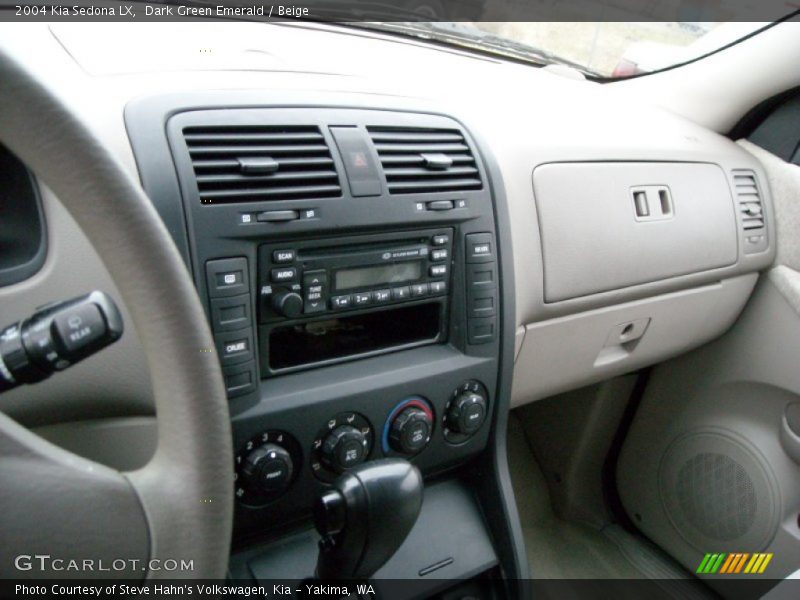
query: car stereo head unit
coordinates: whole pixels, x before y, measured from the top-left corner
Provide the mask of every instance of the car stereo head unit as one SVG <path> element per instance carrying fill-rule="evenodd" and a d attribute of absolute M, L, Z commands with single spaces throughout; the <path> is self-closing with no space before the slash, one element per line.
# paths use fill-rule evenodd
<path fill-rule="evenodd" d="M 259 246 L 259 263 L 260 323 L 313 316 L 331 312 L 347 311 L 378 305 L 394 304 L 425 297 L 447 294 L 448 288 L 452 248 L 452 233 L 449 228 L 431 232 L 368 237 L 377 239 L 371 242 L 361 239 L 345 238 L 353 243 L 314 241 Z"/>
<path fill-rule="evenodd" d="M 411 344 L 440 341 L 445 332 L 452 259 L 453 231 L 450 227 L 431 230 L 316 240 L 310 240 L 260 245 L 258 255 L 260 344 L 263 374 L 379 351 L 384 351 Z"/>

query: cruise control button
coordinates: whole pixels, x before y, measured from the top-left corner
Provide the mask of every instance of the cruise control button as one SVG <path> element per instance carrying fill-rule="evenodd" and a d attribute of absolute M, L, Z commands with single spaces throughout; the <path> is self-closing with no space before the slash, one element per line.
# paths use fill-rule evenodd
<path fill-rule="evenodd" d="M 360 306 L 366 305 L 371 303 L 372 299 L 372 293 L 368 292 L 362 293 L 355 293 L 353 296 L 353 300 L 355 305 Z"/>
<path fill-rule="evenodd" d="M 297 270 L 293 266 L 288 268 L 276 268 L 271 270 L 271 281 L 275 283 L 280 283 L 291 282 L 295 280 L 297 276 Z"/>
<path fill-rule="evenodd" d="M 415 284 L 411 286 L 411 295 L 414 297 L 424 296 L 428 293 L 429 287 L 427 283 L 423 283 L 421 284 Z"/>
<path fill-rule="evenodd" d="M 249 328 L 245 329 L 227 332 L 215 333 L 218 354 L 223 366 L 246 362 L 253 359 L 252 330 Z"/>
<path fill-rule="evenodd" d="M 273 262 L 278 264 L 289 263 L 294 262 L 296 254 L 294 249 L 286 249 L 284 250 L 277 250 L 273 251 Z"/>
<path fill-rule="evenodd" d="M 351 304 L 351 295 L 343 295 L 331 298 L 331 304 L 332 308 L 336 309 L 340 309 L 349 308 Z"/>
<path fill-rule="evenodd" d="M 433 277 L 444 277 L 447 273 L 447 265 L 432 265 L 429 270 L 430 276 Z"/>
<path fill-rule="evenodd" d="M 391 290 L 387 289 L 377 290 L 373 292 L 373 301 L 377 303 L 382 303 L 390 301 L 391 297 Z"/>

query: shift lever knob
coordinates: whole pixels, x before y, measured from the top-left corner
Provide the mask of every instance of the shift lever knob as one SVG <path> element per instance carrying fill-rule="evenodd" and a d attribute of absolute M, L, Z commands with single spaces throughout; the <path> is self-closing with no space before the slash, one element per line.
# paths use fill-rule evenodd
<path fill-rule="evenodd" d="M 407 536 L 416 521 L 422 504 L 423 482 L 419 469 L 404 459 L 384 459 L 366 463 L 346 472 L 334 481 L 333 487 L 318 498 L 314 510 L 316 528 L 322 536 L 318 559 L 316 576 L 321 579 L 365 579 L 371 576 L 392 557 Z"/>

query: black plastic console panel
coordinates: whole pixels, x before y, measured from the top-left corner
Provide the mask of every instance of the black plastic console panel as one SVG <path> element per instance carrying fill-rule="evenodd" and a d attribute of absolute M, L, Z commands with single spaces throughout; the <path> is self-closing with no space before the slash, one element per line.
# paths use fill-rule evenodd
<path fill-rule="evenodd" d="M 484 573 L 496 565 L 498 560 L 478 503 L 468 487 L 457 481 L 446 481 L 426 488 L 421 513 L 415 525 L 395 555 L 375 575 L 376 585 L 381 586 L 381 580 L 404 580 L 404 586 L 391 585 L 386 591 L 393 598 L 403 598 L 402 591 L 408 592 L 406 597 L 428 597 L 452 585 L 453 581 L 466 579 Z M 282 581 L 296 588 L 303 579 L 312 575 L 317 561 L 317 542 L 319 536 L 313 529 L 300 531 L 273 543 L 264 545 L 233 556 L 231 562 L 232 579 L 270 582 Z"/>
<path fill-rule="evenodd" d="M 193 274 L 211 319 L 234 298 L 248 298 L 250 305 L 237 313 L 252 330 L 241 336 L 235 324 L 220 332 L 219 353 L 230 348 L 250 350 L 227 369 L 243 387 L 231 399 L 235 452 L 241 456 L 267 432 L 271 443 L 285 433 L 297 443 L 287 446 L 295 463 L 289 488 L 281 494 L 238 503 L 233 544 L 241 549 L 308 517 L 314 496 L 327 485 L 316 468 L 320 430 L 343 419 L 371 428 L 367 459 L 397 455 L 384 439 L 388 418 L 401 401 L 419 397 L 428 403 L 434 419 L 430 443 L 411 459 L 427 477 L 448 471 L 475 477 L 474 493 L 493 532 L 494 549 L 508 577 L 525 576 L 523 548 L 505 460 L 505 433 L 513 358 L 514 316 L 513 270 L 508 217 L 500 176 L 491 156 L 465 124 L 423 103 L 401 98 L 371 97 L 354 94 L 255 91 L 179 94 L 140 99 L 127 105 L 125 118 L 142 182 Z M 260 303 L 259 248 L 298 248 L 337 238 L 412 236 L 443 231 L 451 232 L 447 293 L 416 300 L 417 305 L 436 306 L 437 317 L 427 309 L 417 314 L 424 323 L 414 323 L 420 343 L 398 346 L 333 364 L 328 362 L 267 373 L 258 368 L 266 336 L 281 326 Z M 248 202 L 217 202 L 215 195 L 201 197 L 185 134 L 229 127 L 310 126 L 321 132 L 335 166 L 341 191 L 327 191 L 323 197 L 258 198 Z M 341 156 L 352 140 L 333 139 L 340 128 L 360 131 L 401 128 L 406 132 L 421 128 L 460 134 L 474 160 L 480 184 L 468 183 L 462 190 L 407 192 L 379 168 L 378 180 L 349 178 Z M 488 399 L 487 420 L 475 434 L 452 444 L 443 436 L 445 410 L 458 389 L 477 383 L 484 385 Z M 472 311 L 484 297 L 469 293 L 468 283 L 491 281 L 492 311 L 486 319 L 475 319 Z M 273 173 L 274 161 L 262 158 L 239 166 L 243 172 Z M 367 157 L 380 167 L 374 136 L 365 136 Z M 432 170 L 448 162 L 436 151 L 423 159 Z M 427 540 L 437 538 L 449 522 L 429 526 Z M 364 309 L 347 311 L 347 316 L 380 314 L 374 305 Z M 233 292 L 217 289 L 225 279 L 229 274 Z M 425 321 L 441 327 L 436 335 L 427 335 L 434 330 Z M 400 302 L 390 308 L 416 305 Z"/>

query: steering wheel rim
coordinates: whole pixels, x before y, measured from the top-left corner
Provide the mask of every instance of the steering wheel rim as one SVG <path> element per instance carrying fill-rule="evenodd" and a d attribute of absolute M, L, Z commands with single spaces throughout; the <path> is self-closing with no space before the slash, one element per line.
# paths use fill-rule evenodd
<path fill-rule="evenodd" d="M 0 141 L 16 154 L 58 197 L 101 256 L 133 320 L 150 369 L 158 426 L 158 444 L 152 460 L 140 470 L 123 474 L 70 453 L 43 440 L 0 413 L 0 530 L 4 531 L 0 552 L 0 576 L 48 576 L 37 570 L 19 570 L 18 557 L 43 552 L 52 557 L 132 561 L 124 568 L 104 572 L 105 576 L 161 578 L 220 578 L 225 575 L 229 556 L 233 514 L 233 458 L 228 405 L 215 346 L 197 292 L 167 230 L 138 182 L 50 90 L 0 47 Z M 192 568 L 174 570 L 156 569 L 154 561 L 174 560 Z M 57 576 L 97 577 L 99 573 L 62 571 Z"/>

